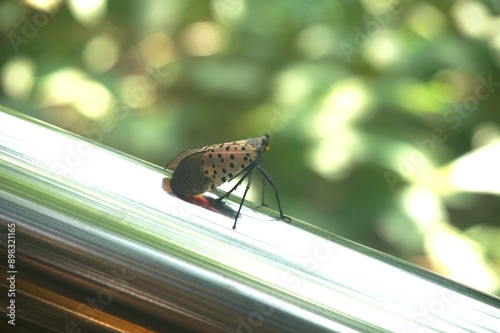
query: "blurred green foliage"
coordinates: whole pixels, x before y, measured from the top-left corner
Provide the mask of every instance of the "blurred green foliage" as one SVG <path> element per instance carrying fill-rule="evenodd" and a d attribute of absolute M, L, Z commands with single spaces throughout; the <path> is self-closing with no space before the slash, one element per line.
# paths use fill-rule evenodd
<path fill-rule="evenodd" d="M 500 148 L 500 69 L 500 5 L 499 1 L 321 0 L 287 1 L 202 0 L 90 1 L 24 1 L 6 0 L 0 3 L 1 82 L 0 103 L 161 166 L 179 151 L 189 147 L 271 134 L 271 148 L 262 163 L 279 187 L 285 212 L 355 241 L 408 260 L 479 289 L 498 294 L 500 289 Z"/>

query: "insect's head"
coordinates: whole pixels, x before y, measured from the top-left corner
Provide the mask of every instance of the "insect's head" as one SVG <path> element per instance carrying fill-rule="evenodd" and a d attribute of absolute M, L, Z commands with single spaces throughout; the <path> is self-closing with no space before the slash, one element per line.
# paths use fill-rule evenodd
<path fill-rule="evenodd" d="M 265 134 L 260 137 L 260 138 L 262 145 L 266 147 L 265 150 L 269 150 L 268 143 L 269 145 L 269 135 L 267 134 Z"/>
<path fill-rule="evenodd" d="M 266 145 L 269 143 L 269 139 L 270 139 L 268 134 L 265 134 L 261 136 L 262 143 Z"/>
<path fill-rule="evenodd" d="M 265 150 L 269 150 L 270 148 L 268 147 L 269 141 L 269 135 L 265 134 L 266 135 L 262 135 L 256 138 L 248 139 L 247 138 L 246 143 L 251 145 L 257 149 L 261 152 L 262 152 Z"/>

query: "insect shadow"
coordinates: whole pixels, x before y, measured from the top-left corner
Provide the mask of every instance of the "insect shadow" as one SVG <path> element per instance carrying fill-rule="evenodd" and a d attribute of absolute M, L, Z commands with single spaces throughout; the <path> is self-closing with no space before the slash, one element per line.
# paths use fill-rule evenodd
<path fill-rule="evenodd" d="M 211 211 L 216 212 L 228 217 L 232 218 L 236 218 L 237 212 L 233 209 L 224 201 L 205 195 L 202 194 L 198 195 L 193 195 L 183 196 L 175 195 L 185 201 L 202 207 Z M 176 195 L 172 190 L 170 184 L 171 178 L 163 178 L 162 183 L 162 187 L 166 192 L 172 194 Z"/>
<path fill-rule="evenodd" d="M 222 184 L 242 175 L 233 188 L 223 195 L 213 201 L 213 205 L 219 208 L 221 203 L 247 178 L 247 184 L 237 212 L 234 217 L 233 229 L 235 229 L 242 206 L 252 182 L 253 174 L 257 169 L 263 176 L 265 180 L 273 187 L 278 208 L 280 214 L 279 219 L 291 222 L 290 218 L 284 215 L 277 187 L 271 178 L 260 165 L 264 151 L 268 150 L 269 136 L 264 135 L 255 138 L 186 149 L 170 160 L 164 168 L 174 171 L 168 185 L 173 193 L 187 201 L 192 202 L 192 198 L 208 191 L 213 190 Z"/>

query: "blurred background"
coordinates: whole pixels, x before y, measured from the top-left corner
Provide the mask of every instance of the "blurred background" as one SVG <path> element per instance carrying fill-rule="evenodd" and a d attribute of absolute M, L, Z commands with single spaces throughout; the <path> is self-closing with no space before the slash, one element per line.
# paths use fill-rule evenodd
<path fill-rule="evenodd" d="M 300 1 L 236 0 L 67 0 L 1 0 L 0 11 L 0 104 L 163 167 L 172 156 L 189 147 L 255 137 L 266 132 L 272 139 L 262 164 L 279 187 L 285 213 L 354 241 L 401 258 L 488 293 L 500 295 L 500 0 L 438 1 L 382 0 L 304 0 Z M 255 181 L 251 201 L 260 202 L 259 181 Z"/>

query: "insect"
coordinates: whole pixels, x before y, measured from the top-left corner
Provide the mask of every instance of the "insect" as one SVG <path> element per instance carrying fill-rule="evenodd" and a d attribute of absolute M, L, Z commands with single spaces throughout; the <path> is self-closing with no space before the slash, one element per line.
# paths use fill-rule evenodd
<path fill-rule="evenodd" d="M 251 185 L 254 171 L 258 170 L 264 178 L 273 188 L 281 219 L 289 222 L 291 218 L 284 216 L 277 188 L 274 182 L 260 165 L 264 151 L 268 150 L 269 136 L 264 135 L 255 138 L 186 149 L 170 160 L 164 168 L 174 171 L 169 185 L 174 193 L 180 196 L 194 196 L 214 189 L 222 184 L 242 175 L 233 188 L 216 200 L 222 200 L 228 197 L 244 180 L 248 178 L 247 184 L 235 218 L 233 229 L 236 228 L 237 220 L 247 193 Z"/>

